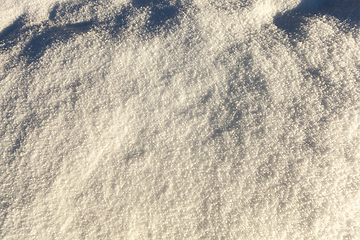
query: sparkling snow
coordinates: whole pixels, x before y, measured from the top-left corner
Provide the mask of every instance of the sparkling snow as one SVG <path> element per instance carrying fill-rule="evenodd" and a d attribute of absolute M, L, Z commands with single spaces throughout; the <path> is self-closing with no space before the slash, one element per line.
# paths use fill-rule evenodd
<path fill-rule="evenodd" d="M 286 239 L 360 239 L 360 2 L 356 0 L 115 0 L 50 0 L 3 0 L 0 4 L 0 217 L 0 239 Z"/>

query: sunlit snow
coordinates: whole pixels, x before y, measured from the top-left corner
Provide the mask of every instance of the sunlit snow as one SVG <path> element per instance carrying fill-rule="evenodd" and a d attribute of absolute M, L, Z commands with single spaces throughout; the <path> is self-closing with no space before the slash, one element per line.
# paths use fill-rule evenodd
<path fill-rule="evenodd" d="M 360 2 L 355 0 L 147 0 L 2 0 L 0 4 L 0 167 L 0 239 L 267 239 L 360 239 Z"/>

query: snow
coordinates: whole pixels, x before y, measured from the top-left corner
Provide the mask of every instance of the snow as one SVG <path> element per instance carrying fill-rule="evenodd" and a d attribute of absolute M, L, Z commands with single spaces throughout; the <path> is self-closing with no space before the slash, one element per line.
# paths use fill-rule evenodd
<path fill-rule="evenodd" d="M 4 0 L 0 5 L 0 155 L 0 238 L 7 239 L 360 239 L 360 67 L 359 1 L 255 0 L 138 0 L 68 1 Z"/>

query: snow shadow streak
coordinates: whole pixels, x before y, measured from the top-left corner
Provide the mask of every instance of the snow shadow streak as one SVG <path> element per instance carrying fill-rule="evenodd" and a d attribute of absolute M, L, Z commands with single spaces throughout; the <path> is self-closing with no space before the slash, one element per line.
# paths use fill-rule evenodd
<path fill-rule="evenodd" d="M 299 38 L 303 38 L 303 33 L 301 29 L 302 25 L 306 24 L 308 17 L 319 15 L 325 15 L 332 16 L 338 19 L 343 22 L 347 23 L 351 27 L 357 27 L 360 21 L 360 1 L 356 0 L 303 0 L 297 7 L 293 9 L 282 14 L 275 16 L 273 21 L 275 25 L 286 32 L 289 36 Z"/>
<path fill-rule="evenodd" d="M 160 28 L 164 29 L 168 29 L 176 24 L 180 24 L 175 20 L 179 14 L 185 7 L 178 1 L 172 5 L 165 1 L 157 0 L 133 0 L 132 5 L 137 8 L 149 8 L 149 17 L 145 27 L 147 31 L 151 32 L 160 29 Z"/>
<path fill-rule="evenodd" d="M 148 18 L 142 27 L 149 35 L 160 31 L 166 31 L 176 24 L 179 24 L 178 17 L 184 6 L 179 2 L 171 4 L 167 2 L 158 0 L 133 0 L 133 2 L 124 7 L 120 12 L 111 19 L 100 21 L 94 16 L 91 20 L 75 23 L 64 23 L 63 16 L 77 14 L 83 6 L 83 4 L 76 4 L 72 5 L 68 3 L 55 5 L 49 14 L 49 19 L 42 24 L 27 26 L 26 16 L 21 16 L 17 19 L 9 26 L 4 29 L 0 34 L 0 51 L 9 50 L 21 42 L 24 42 L 24 46 L 20 53 L 19 57 L 24 59 L 28 63 L 35 61 L 42 57 L 47 49 L 57 42 L 66 42 L 78 34 L 84 34 L 91 30 L 95 29 L 96 31 L 107 32 L 113 37 L 118 37 L 125 29 L 129 27 L 129 19 L 140 10 L 148 13 Z"/>
<path fill-rule="evenodd" d="M 24 16 L 20 16 L 19 18 L 14 21 L 11 25 L 7 27 L 2 31 L 0 33 L 0 50 L 2 50 L 10 48 L 16 45 L 19 41 L 20 36 L 25 32 L 22 30 L 25 25 L 25 23 Z"/>
<path fill-rule="evenodd" d="M 43 31 L 43 32 L 38 35 L 33 37 L 25 46 L 22 52 L 21 56 L 25 57 L 29 61 L 38 60 L 42 56 L 43 56 L 47 48 L 48 48 L 54 43 L 58 41 L 65 42 L 75 35 L 81 33 L 85 33 L 92 28 L 93 22 L 83 22 L 74 24 L 70 24 L 63 26 L 52 27 Z"/>

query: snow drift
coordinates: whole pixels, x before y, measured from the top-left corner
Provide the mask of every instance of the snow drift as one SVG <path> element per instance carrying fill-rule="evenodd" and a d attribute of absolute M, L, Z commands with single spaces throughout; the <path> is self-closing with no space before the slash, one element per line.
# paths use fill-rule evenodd
<path fill-rule="evenodd" d="M 73 1 L 22 1 L 1 2 L 0 49 L 1 66 L 0 79 L 0 147 L 1 151 L 0 234 L 2 239 L 354 239 L 360 238 L 360 164 L 360 71 L 359 4 L 355 1 L 244 0 L 202 1 L 193 0 Z"/>

